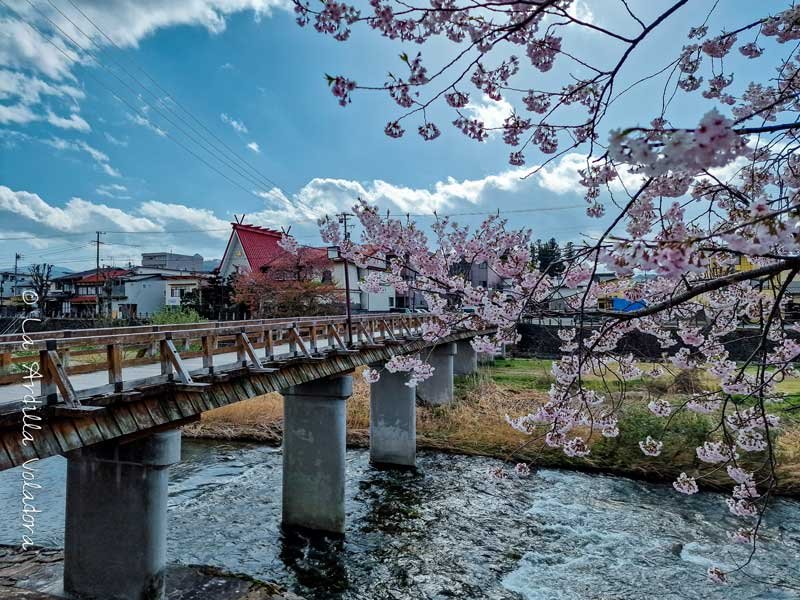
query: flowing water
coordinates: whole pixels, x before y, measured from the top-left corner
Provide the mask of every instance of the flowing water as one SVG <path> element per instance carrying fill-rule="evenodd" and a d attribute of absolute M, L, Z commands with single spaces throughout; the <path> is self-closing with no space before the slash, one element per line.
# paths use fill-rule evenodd
<path fill-rule="evenodd" d="M 494 480 L 486 475 L 497 460 L 421 452 L 416 473 L 372 469 L 365 450 L 348 451 L 347 534 L 344 539 L 283 533 L 280 528 L 280 450 L 259 445 L 184 441 L 183 461 L 171 469 L 169 532 L 169 556 L 172 561 L 213 565 L 278 582 L 309 599 L 424 599 L 475 598 L 532 600 L 725 599 L 800 599 L 800 592 L 777 584 L 800 585 L 800 502 L 777 500 L 766 520 L 763 543 L 744 575 L 736 575 L 731 585 L 721 587 L 708 582 L 704 572 L 715 555 L 727 566 L 744 556 L 744 548 L 726 544 L 726 531 L 737 521 L 728 515 L 722 495 L 704 494 L 688 497 L 674 493 L 669 486 L 648 484 L 622 478 L 544 469 L 524 479 Z M 57 457 L 37 464 L 37 481 L 42 487 L 36 499 L 37 515 L 34 539 L 39 545 L 62 546 L 65 461 Z M 16 469 L 0 473 L 0 543 L 18 543 L 23 532 L 19 518 L 20 472 Z"/>

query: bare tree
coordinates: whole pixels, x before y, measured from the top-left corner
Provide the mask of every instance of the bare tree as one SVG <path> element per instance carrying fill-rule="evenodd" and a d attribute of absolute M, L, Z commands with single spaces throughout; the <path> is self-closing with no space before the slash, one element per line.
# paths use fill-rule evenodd
<path fill-rule="evenodd" d="M 33 265 L 29 268 L 29 272 L 33 289 L 37 295 L 38 299 L 38 305 L 43 315 L 46 309 L 46 303 L 51 284 L 52 264 L 43 263 Z"/>

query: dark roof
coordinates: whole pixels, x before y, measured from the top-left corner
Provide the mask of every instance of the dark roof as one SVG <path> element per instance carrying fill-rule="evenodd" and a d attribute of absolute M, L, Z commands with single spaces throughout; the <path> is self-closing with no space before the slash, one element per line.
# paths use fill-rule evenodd
<path fill-rule="evenodd" d="M 89 269 L 83 271 L 75 272 L 60 276 L 52 279 L 52 281 L 67 281 L 80 280 L 90 276 L 96 275 L 98 269 Z M 117 267 L 101 267 L 99 270 L 101 274 L 101 280 L 102 278 L 102 274 L 109 272 L 126 272 L 128 271 Z M 115 277 L 119 275 L 108 275 L 106 276 Z"/>
<path fill-rule="evenodd" d="M 130 273 L 130 271 L 126 269 L 110 268 L 108 269 L 101 269 L 98 276 L 97 271 L 92 271 L 78 280 L 78 283 L 87 283 L 104 282 L 109 279 L 120 277 Z"/>

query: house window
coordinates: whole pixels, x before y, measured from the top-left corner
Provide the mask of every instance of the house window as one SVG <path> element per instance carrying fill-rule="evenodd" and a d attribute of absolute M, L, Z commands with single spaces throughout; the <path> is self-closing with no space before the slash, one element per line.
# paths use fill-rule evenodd
<path fill-rule="evenodd" d="M 395 298 L 391 296 L 388 298 L 389 302 L 389 307 L 394 307 L 395 303 Z"/>

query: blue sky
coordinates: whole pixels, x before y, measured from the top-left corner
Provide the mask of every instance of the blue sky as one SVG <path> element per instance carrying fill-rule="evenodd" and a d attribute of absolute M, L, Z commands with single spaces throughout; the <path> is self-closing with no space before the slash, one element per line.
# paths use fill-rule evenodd
<path fill-rule="evenodd" d="M 526 179 L 506 162 L 509 150 L 496 135 L 482 145 L 467 139 L 448 123 L 454 117 L 442 108 L 431 113 L 444 134 L 431 144 L 422 141 L 408 124 L 406 137 L 395 141 L 382 134 L 386 120 L 401 113 L 385 94 L 357 94 L 349 107 L 340 108 L 326 86 L 323 74 L 347 74 L 361 83 L 383 83 L 388 70 L 403 72 L 398 53 L 418 51 L 418 46 L 387 41 L 366 28 L 357 28 L 349 42 L 343 44 L 298 26 L 281 0 L 197 0 L 193 2 L 101 0 L 76 2 L 120 48 L 114 47 L 65 0 L 52 1 L 98 44 L 94 46 L 44 0 L 33 3 L 95 56 L 83 52 L 79 63 L 72 62 L 77 50 L 24 0 L 4 0 L 16 14 L 0 5 L 0 269 L 10 267 L 15 251 L 25 255 L 21 263 L 51 262 L 76 269 L 94 266 L 93 231 L 103 230 L 102 263 L 124 265 L 146 251 L 169 250 L 221 257 L 233 214 L 248 214 L 248 223 L 291 228 L 304 243 L 318 243 L 313 217 L 350 206 L 359 193 L 396 213 L 446 213 L 541 210 L 508 214 L 515 226 L 533 226 L 535 237 L 575 240 L 597 231 L 602 223 L 586 218 L 575 174 L 580 155 L 567 156 L 542 174 Z M 637 52 L 628 77 L 638 77 L 680 49 L 675 39 L 700 22 L 711 1 L 697 0 L 684 9 L 654 41 Z M 159 114 L 158 110 L 185 128 L 165 107 L 171 102 L 147 77 L 154 79 L 223 143 L 225 159 L 251 175 L 245 178 L 216 161 Z M 652 116 L 654 87 L 642 87 L 610 111 L 607 128 L 647 121 Z M 604 26 L 634 27 L 613 2 L 578 2 L 582 16 Z M 725 0 L 716 23 L 740 26 L 753 16 L 749 2 Z M 696 96 L 677 98 L 673 113 L 691 115 L 682 125 L 692 126 L 713 104 Z M 564 41 L 601 62 L 610 56 L 609 47 L 588 33 Z M 483 101 L 471 88 L 476 114 L 502 119 L 510 106 Z M 438 42 L 421 48 L 431 68 L 450 54 L 454 48 Z M 524 75 L 517 83 L 564 80 L 563 70 L 541 76 L 523 62 Z M 237 187 L 169 138 L 176 138 L 238 183 Z M 121 63 L 156 95 L 149 95 L 117 69 Z M 647 17 L 653 2 L 631 1 L 632 8 Z M 767 10 L 780 10 L 786 2 L 766 2 Z M 544 158 L 527 151 L 530 165 Z M 128 104 L 118 101 L 105 87 L 113 88 Z M 459 221 L 478 222 L 480 216 L 463 216 Z M 72 58 L 63 55 L 43 37 L 49 38 Z M 754 74 L 766 64 L 746 66 Z M 34 23 L 45 35 L 33 31 L 25 23 Z M 118 82 L 115 72 L 134 90 Z M 202 126 L 181 113 L 198 130 Z M 737 82 L 749 79 L 737 72 Z"/>

